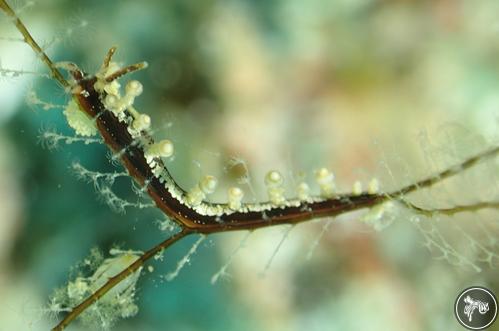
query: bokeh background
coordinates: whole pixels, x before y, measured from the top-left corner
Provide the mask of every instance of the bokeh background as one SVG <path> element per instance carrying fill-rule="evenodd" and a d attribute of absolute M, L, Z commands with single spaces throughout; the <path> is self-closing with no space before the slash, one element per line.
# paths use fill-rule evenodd
<path fill-rule="evenodd" d="M 499 106 L 499 1 L 411 0 L 252 1 L 248 0 L 98 1 L 48 0 L 34 4 L 18 1 L 14 3 L 28 27 L 55 61 L 73 61 L 88 72 L 96 72 L 109 46 L 118 45 L 117 59 L 125 64 L 146 60 L 151 66 L 133 76 L 144 84 L 144 94 L 135 102 L 138 110 L 152 115 L 156 138 L 170 138 L 176 145 L 175 159 L 167 163 L 177 181 L 186 188 L 192 187 L 204 173 L 219 176 L 222 188 L 210 199 L 224 202 L 226 188 L 241 182 L 242 163 L 249 170 L 250 184 L 242 184 L 248 201 L 266 199 L 262 178 L 269 169 L 279 169 L 286 177 L 287 196 L 293 196 L 294 183 L 304 177 L 313 187 L 313 171 L 324 165 L 335 172 L 339 191 L 349 191 L 354 181 L 379 177 L 383 191 L 398 188 L 497 143 L 497 117 Z M 498 271 L 498 216 L 491 210 L 451 217 L 418 218 L 407 211 L 398 210 L 385 214 L 375 226 L 362 221 L 364 212 L 342 216 L 332 221 L 319 220 L 288 229 L 284 227 L 260 230 L 250 235 L 227 268 L 228 275 L 212 286 L 210 280 L 247 236 L 246 232 L 208 236 L 175 281 L 164 282 L 161 276 L 172 270 L 196 239 L 191 237 L 175 246 L 140 279 L 138 297 L 140 311 L 137 317 L 117 323 L 116 330 L 462 330 L 453 315 L 453 302 L 462 289 L 472 285 L 483 285 L 499 294 Z M 92 185 L 79 180 L 69 167 L 75 160 L 89 169 L 103 173 L 115 170 L 103 145 L 63 144 L 53 151 L 43 147 L 38 136 L 49 129 L 71 135 L 59 108 L 46 111 L 25 101 L 30 90 L 42 101 L 63 106 L 69 99 L 55 83 L 34 73 L 47 72 L 24 43 L 7 39 L 19 37 L 9 21 L 0 14 L 0 67 L 21 70 L 20 74 L 2 71 L 0 98 L 0 330 L 48 330 L 56 320 L 42 309 L 52 291 L 66 282 L 71 269 L 97 246 L 105 252 L 114 245 L 144 251 L 164 238 L 155 221 L 163 217 L 155 210 L 128 209 L 125 214 L 113 212 L 99 197 Z M 442 207 L 498 198 L 498 164 L 494 160 L 412 198 L 425 206 Z M 128 181 L 118 181 L 113 189 L 120 197 L 137 201 Z M 71 330 L 86 330 L 85 326 L 74 324 Z"/>

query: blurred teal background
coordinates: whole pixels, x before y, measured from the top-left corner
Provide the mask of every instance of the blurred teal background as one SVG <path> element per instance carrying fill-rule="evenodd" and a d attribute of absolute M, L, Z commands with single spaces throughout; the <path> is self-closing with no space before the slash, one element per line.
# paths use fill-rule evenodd
<path fill-rule="evenodd" d="M 239 182 L 230 162 L 234 157 L 245 160 L 251 176 L 251 187 L 242 184 L 248 201 L 266 199 L 262 178 L 268 169 L 279 169 L 287 179 L 287 196 L 293 196 L 293 183 L 304 174 L 312 186 L 314 170 L 325 165 L 336 173 L 339 191 L 349 191 L 354 181 L 379 177 L 384 190 L 399 187 L 444 167 L 497 142 L 497 117 L 499 106 L 499 2 L 494 0 L 472 1 L 360 0 L 306 1 L 216 0 L 200 1 L 95 1 L 45 0 L 21 11 L 23 20 L 54 61 L 73 61 L 89 73 L 97 71 L 109 47 L 118 45 L 116 59 L 125 64 L 146 60 L 150 68 L 132 75 L 144 84 L 144 94 L 136 100 L 137 109 L 152 116 L 155 137 L 172 139 L 177 153 L 168 166 L 182 187 L 191 188 L 203 174 L 213 174 L 221 179 L 221 188 L 211 200 L 224 201 L 226 188 Z M 327 221 L 319 221 L 294 227 L 267 270 L 266 266 L 286 228 L 265 229 L 252 234 L 227 269 L 230 276 L 211 286 L 210 278 L 225 264 L 246 233 L 221 234 L 208 237 L 176 280 L 166 283 L 160 277 L 175 268 L 177 261 L 187 252 L 196 238 L 189 238 L 166 253 L 164 261 L 154 261 L 154 273 L 144 272 L 138 287 L 139 315 L 118 323 L 117 330 L 462 330 L 452 314 L 455 297 L 467 286 L 484 285 L 499 294 L 497 213 L 485 211 L 456 217 L 427 220 L 446 238 L 449 263 L 438 249 L 427 250 L 423 244 L 428 243 L 406 211 L 391 216 L 395 222 L 381 233 L 359 221 L 363 212 L 338 218 L 330 224 L 310 260 L 307 256 Z M 39 133 L 50 129 L 72 135 L 59 109 L 45 111 L 23 101 L 29 90 L 34 90 L 40 99 L 61 106 L 69 100 L 54 82 L 28 74 L 1 78 L 0 87 L 0 330 L 47 330 L 56 320 L 42 309 L 53 289 L 66 283 L 70 269 L 96 246 L 106 252 L 113 245 L 144 251 L 164 239 L 155 221 L 163 218 L 158 211 L 130 209 L 124 215 L 113 212 L 98 197 L 92 185 L 78 180 L 69 167 L 74 160 L 99 173 L 115 171 L 104 146 L 76 144 L 49 150 L 40 145 Z M 426 204 L 448 205 L 498 199 L 498 174 L 495 161 L 416 198 Z M 1 67 L 40 72 L 46 71 L 24 44 L 1 39 L 0 44 Z M 132 202 L 137 199 L 128 181 L 120 180 L 113 191 Z M 493 257 L 493 269 L 480 261 L 481 255 L 473 255 L 476 243 L 482 244 Z M 19 36 L 5 17 L 0 15 L 0 37 Z M 74 324 L 70 330 L 85 330 L 84 326 Z M 23 8 L 26 3 L 16 1 L 15 8 Z M 475 232 L 477 222 L 486 230 Z"/>

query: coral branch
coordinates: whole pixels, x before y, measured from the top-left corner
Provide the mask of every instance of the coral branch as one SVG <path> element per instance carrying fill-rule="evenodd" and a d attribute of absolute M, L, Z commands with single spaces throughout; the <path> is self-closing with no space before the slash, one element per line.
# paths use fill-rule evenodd
<path fill-rule="evenodd" d="M 54 64 L 41 48 L 36 41 L 35 41 L 26 27 L 9 5 L 7 4 L 5 0 L 0 0 L 0 7 L 13 21 L 13 22 L 24 38 L 24 42 L 30 46 L 33 50 L 47 66 L 51 72 L 52 75 L 64 88 L 69 87 L 69 83 L 56 68 Z"/>
<path fill-rule="evenodd" d="M 401 198 L 400 202 L 405 206 L 415 212 L 429 217 L 433 216 L 436 214 L 441 214 L 449 216 L 452 216 L 459 213 L 468 212 L 476 212 L 483 209 L 499 209 L 499 202 L 479 202 L 471 204 L 463 205 L 457 205 L 452 207 L 444 208 L 439 208 L 427 209 L 419 207 Z"/>
<path fill-rule="evenodd" d="M 72 309 L 59 324 L 52 329 L 52 331 L 60 331 L 64 329 L 76 318 L 84 311 L 103 296 L 114 287 L 143 266 L 145 262 L 160 252 L 164 250 L 191 233 L 185 229 L 181 231 L 155 246 L 146 252 L 137 260 L 123 271 L 111 278 L 93 294 L 77 306 Z"/>

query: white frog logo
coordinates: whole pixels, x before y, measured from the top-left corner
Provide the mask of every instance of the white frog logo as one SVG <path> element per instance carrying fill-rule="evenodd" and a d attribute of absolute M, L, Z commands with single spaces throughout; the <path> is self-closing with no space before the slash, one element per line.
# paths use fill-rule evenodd
<path fill-rule="evenodd" d="M 468 316 L 469 321 L 471 322 L 473 313 L 477 308 L 479 312 L 482 315 L 489 311 L 489 303 L 487 302 L 483 302 L 479 300 L 472 299 L 469 295 L 465 297 L 464 302 L 466 304 L 464 308 L 464 312 L 466 316 Z"/>

